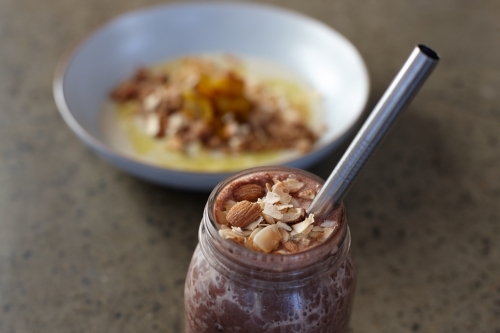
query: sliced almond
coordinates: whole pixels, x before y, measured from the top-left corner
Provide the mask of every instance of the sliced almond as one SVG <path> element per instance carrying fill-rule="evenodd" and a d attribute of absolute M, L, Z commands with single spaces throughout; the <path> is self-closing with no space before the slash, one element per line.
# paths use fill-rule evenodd
<path fill-rule="evenodd" d="M 310 190 L 306 190 L 299 192 L 298 197 L 304 199 L 312 200 L 314 199 L 316 195 L 316 191 L 313 189 L 308 189 Z"/>
<path fill-rule="evenodd" d="M 226 212 L 230 210 L 236 203 L 236 201 L 230 200 L 228 200 L 225 204 L 225 208 Z"/>
<path fill-rule="evenodd" d="M 294 239 L 305 238 L 306 238 L 308 237 L 309 236 L 301 233 L 299 233 L 294 230 L 293 229 L 290 233 L 290 237 Z"/>
<path fill-rule="evenodd" d="M 278 228 L 283 229 L 287 231 L 292 231 L 292 227 L 291 227 L 287 224 L 282 222 L 278 222 L 276 223 L 278 227 Z"/>
<path fill-rule="evenodd" d="M 255 202 L 260 198 L 264 197 L 265 193 L 265 191 L 263 187 L 257 184 L 246 184 L 237 188 L 233 191 L 233 195 L 236 200 L 238 201 L 242 201 L 246 200 L 251 202 Z"/>
<path fill-rule="evenodd" d="M 257 233 L 258 234 L 263 228 L 264 227 L 259 227 L 255 229 L 254 229 L 251 234 L 250 234 L 248 238 L 252 240 L 253 240 L 253 239 Z"/>
<path fill-rule="evenodd" d="M 301 208 L 289 208 L 283 215 L 281 221 L 285 223 L 294 223 L 299 221 L 303 219 L 305 215 L 305 210 Z"/>
<path fill-rule="evenodd" d="M 266 227 L 256 234 L 253 239 L 253 244 L 257 246 L 264 252 L 268 253 L 272 251 L 281 240 L 282 238 L 277 225 L 271 225 Z"/>
<path fill-rule="evenodd" d="M 254 230 L 263 220 L 263 218 L 261 216 L 257 218 L 258 219 L 248 225 L 243 229 L 248 230 Z"/>
<path fill-rule="evenodd" d="M 235 204 L 228 212 L 226 216 L 226 219 L 232 226 L 244 228 L 245 227 L 256 220 L 259 216 L 261 212 L 261 208 L 260 205 L 244 200 L 246 201 L 241 201 Z"/>
<path fill-rule="evenodd" d="M 290 204 L 297 208 L 298 207 L 300 207 L 300 204 L 297 199 L 296 199 L 292 197 L 291 202 L 290 200 Z"/>
<path fill-rule="evenodd" d="M 235 233 L 244 237 L 248 237 L 253 232 L 250 230 L 244 230 L 239 227 L 232 227 L 231 230 Z"/>
<path fill-rule="evenodd" d="M 276 222 L 273 217 L 270 216 L 264 213 L 262 213 L 262 216 L 264 220 L 265 221 L 269 224 L 275 224 Z"/>
<path fill-rule="evenodd" d="M 285 230 L 280 228 L 279 230 L 282 237 L 282 241 L 283 243 L 288 241 L 290 237 L 290 234 Z"/>

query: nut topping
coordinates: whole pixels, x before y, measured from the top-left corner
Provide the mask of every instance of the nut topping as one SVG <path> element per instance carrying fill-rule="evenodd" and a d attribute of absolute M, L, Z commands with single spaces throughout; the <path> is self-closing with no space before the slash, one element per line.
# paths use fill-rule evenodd
<path fill-rule="evenodd" d="M 258 218 L 260 215 L 261 210 L 260 205 L 245 200 L 237 203 L 233 206 L 231 208 L 228 212 L 226 216 L 226 220 L 233 226 L 242 228 L 247 226 Z"/>
<path fill-rule="evenodd" d="M 308 189 L 310 190 L 307 190 L 299 192 L 298 197 L 300 198 L 312 200 L 314 199 L 316 195 L 316 191 L 312 189 Z"/>
<path fill-rule="evenodd" d="M 233 191 L 234 198 L 238 201 L 242 201 L 244 200 L 252 202 L 256 202 L 257 200 L 265 195 L 265 190 L 260 185 L 256 184 L 246 184 L 239 187 Z"/>
<path fill-rule="evenodd" d="M 217 221 L 220 227 L 219 234 L 225 239 L 229 239 L 244 246 L 248 249 L 260 252 L 280 254 L 290 254 L 306 250 L 323 242 L 338 228 L 338 222 L 331 220 L 315 221 L 314 214 L 307 214 L 304 208 L 308 201 L 313 199 L 316 194 L 316 189 L 312 189 L 297 179 L 295 175 L 289 175 L 288 179 L 273 178 L 271 183 L 260 184 L 250 183 L 244 184 L 234 189 L 227 199 L 215 213 Z"/>
<path fill-rule="evenodd" d="M 287 211 L 283 214 L 282 221 L 282 222 L 287 223 L 293 223 L 298 222 L 304 218 L 305 214 L 305 210 L 302 208 L 290 208 L 286 210 Z"/>
<path fill-rule="evenodd" d="M 278 244 L 281 241 L 282 237 L 277 225 L 269 225 L 256 234 L 253 239 L 253 243 L 265 252 L 268 253 L 272 251 Z"/>
<path fill-rule="evenodd" d="M 288 241 L 283 244 L 285 248 L 289 251 L 293 253 L 297 252 L 299 249 L 298 245 L 295 243 L 291 241 Z"/>

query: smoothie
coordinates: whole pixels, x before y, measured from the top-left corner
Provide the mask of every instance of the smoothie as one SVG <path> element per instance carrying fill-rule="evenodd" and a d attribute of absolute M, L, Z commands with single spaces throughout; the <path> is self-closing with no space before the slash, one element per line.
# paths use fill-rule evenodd
<path fill-rule="evenodd" d="M 355 285 L 355 269 L 350 247 L 350 236 L 342 205 L 322 219 L 307 214 L 305 210 L 323 183 L 320 178 L 301 170 L 282 167 L 267 167 L 247 170 L 224 181 L 213 191 L 207 203 L 200 229 L 200 242 L 194 253 L 186 279 L 185 296 L 186 333 L 223 332 L 313 332 L 336 333 L 347 332 Z M 236 206 L 236 211 L 230 212 Z"/>

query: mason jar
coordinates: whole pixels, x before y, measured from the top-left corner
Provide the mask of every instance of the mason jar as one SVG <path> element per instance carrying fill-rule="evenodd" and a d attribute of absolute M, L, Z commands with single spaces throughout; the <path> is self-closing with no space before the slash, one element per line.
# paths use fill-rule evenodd
<path fill-rule="evenodd" d="M 252 251 L 230 240 L 222 238 L 219 234 L 214 212 L 215 202 L 220 192 L 230 185 L 252 177 L 258 177 L 262 173 L 293 174 L 303 181 L 316 182 L 320 186 L 325 182 L 320 178 L 303 170 L 285 167 L 261 167 L 246 170 L 224 180 L 212 192 L 205 207 L 199 230 L 199 243 L 194 252 L 187 275 L 185 285 L 185 316 L 187 333 L 229 332 L 250 333 L 298 332 L 319 333 L 347 333 L 354 295 L 356 276 L 356 272 L 350 246 L 350 235 L 345 214 L 344 205 L 340 205 L 334 213 L 339 224 L 337 230 L 322 243 L 305 251 L 291 254 L 274 254 Z"/>

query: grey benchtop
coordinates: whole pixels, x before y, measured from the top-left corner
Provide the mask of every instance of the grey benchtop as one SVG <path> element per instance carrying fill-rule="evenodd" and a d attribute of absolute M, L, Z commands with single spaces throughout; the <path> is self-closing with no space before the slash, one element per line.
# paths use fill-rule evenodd
<path fill-rule="evenodd" d="M 340 31 L 358 47 L 368 66 L 372 82 L 369 110 L 381 95 L 416 43 L 425 42 L 441 54 L 441 63 L 375 155 L 345 201 L 359 275 L 351 324 L 352 332 L 500 332 L 500 3 L 496 0 L 472 1 L 319 1 L 268 1 L 313 16 Z M 149 184 L 121 172 L 92 154 L 63 123 L 53 100 L 51 83 L 55 64 L 72 43 L 115 15 L 150 4 L 156 1 L 5 0 L 0 2 L 0 332 L 183 332 L 183 284 L 190 257 L 197 242 L 197 226 L 208 194 L 178 191 Z M 336 152 L 311 170 L 325 178 L 341 154 Z"/>

